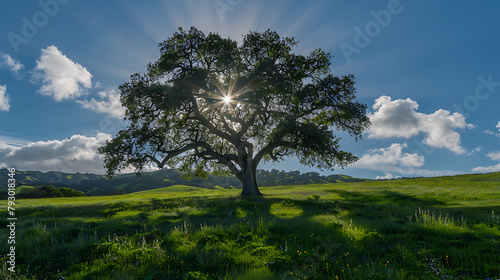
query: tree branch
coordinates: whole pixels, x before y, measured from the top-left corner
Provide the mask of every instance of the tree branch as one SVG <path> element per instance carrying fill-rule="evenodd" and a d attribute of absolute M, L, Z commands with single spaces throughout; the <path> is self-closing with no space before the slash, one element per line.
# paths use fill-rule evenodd
<path fill-rule="evenodd" d="M 201 147 L 205 149 L 205 151 L 200 153 L 196 150 L 195 149 L 195 154 L 203 159 L 211 159 L 218 160 L 219 163 L 224 164 L 225 164 L 236 177 L 240 179 L 242 175 L 241 176 L 241 171 L 234 165 L 233 161 L 237 161 L 238 157 L 235 155 L 231 154 L 227 154 L 223 155 L 219 153 L 215 152 L 209 144 L 205 142 L 196 143 Z M 207 155 L 211 156 L 211 158 L 207 158 L 203 155 Z"/>
<path fill-rule="evenodd" d="M 230 134 L 222 132 L 215 127 L 200 113 L 196 100 L 194 97 L 190 97 L 191 102 L 193 105 L 193 110 L 196 117 L 201 123 L 204 126 L 209 129 L 210 132 L 224 139 L 225 139 L 234 145 L 237 146 L 237 145 L 234 141 L 233 137 Z"/>
<path fill-rule="evenodd" d="M 195 155 L 205 160 L 218 160 L 218 163 L 225 164 L 236 177 L 241 178 L 241 171 L 234 165 L 233 160 L 235 163 L 238 159 L 237 155 L 231 154 L 222 154 L 215 152 L 209 144 L 203 141 L 199 141 L 201 142 L 192 143 L 185 146 L 179 149 L 172 150 L 167 152 L 167 156 L 161 161 L 157 159 L 151 155 L 145 155 L 148 157 L 155 163 L 157 164 L 159 168 L 163 168 L 168 161 L 172 158 L 190 150 L 195 150 Z M 199 147 L 203 148 L 206 151 L 200 152 L 196 149 Z M 205 157 L 207 154 L 210 158 Z"/>
<path fill-rule="evenodd" d="M 296 142 L 282 141 L 278 142 L 276 142 L 270 143 L 259 151 L 254 158 L 252 162 L 254 166 L 257 166 L 264 156 L 265 156 L 270 153 L 275 149 L 281 147 L 285 147 L 292 148 L 292 149 L 296 148 L 297 144 Z"/>
<path fill-rule="evenodd" d="M 159 168 L 163 168 L 168 161 L 172 158 L 190 150 L 195 149 L 199 146 L 197 143 L 191 143 L 193 144 L 189 144 L 179 149 L 174 150 L 166 152 L 168 154 L 167 155 L 161 162 L 157 159 L 152 156 L 149 156 L 153 162 L 155 162 L 158 166 Z"/>
<path fill-rule="evenodd" d="M 239 132 L 238 131 L 238 136 L 241 138 L 247 132 L 251 125 L 252 125 L 255 123 L 255 119 L 262 113 L 260 110 L 256 110 L 251 116 L 249 121 L 247 122 L 242 122 L 241 125 L 242 126 Z"/>
<path fill-rule="evenodd" d="M 234 138 L 238 136 L 238 134 L 235 130 L 230 127 L 225 118 L 226 115 L 228 115 L 227 112 L 222 112 L 222 110 L 219 114 L 220 118 L 222 119 L 224 128 L 228 131 L 230 135 Z"/>

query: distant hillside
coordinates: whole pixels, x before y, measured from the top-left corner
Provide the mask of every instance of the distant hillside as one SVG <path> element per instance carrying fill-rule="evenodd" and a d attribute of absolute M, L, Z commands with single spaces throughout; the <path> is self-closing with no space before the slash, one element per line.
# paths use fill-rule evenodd
<path fill-rule="evenodd" d="M 17 185 L 33 185 L 33 186 L 46 184 L 53 185 L 70 185 L 79 183 L 85 180 L 97 180 L 105 177 L 106 176 L 87 173 L 88 174 L 74 173 L 75 174 L 56 171 L 45 172 L 35 171 L 20 171 L 16 170 L 16 179 Z M 0 170 L 0 179 L 3 180 L 7 178 L 9 173 L 5 167 Z"/>
<path fill-rule="evenodd" d="M 16 184 L 18 187 L 23 186 L 35 186 L 52 185 L 58 187 L 68 187 L 82 191 L 89 196 L 108 195 L 123 194 L 177 185 L 188 185 L 210 189 L 221 188 L 241 188 L 241 183 L 237 178 L 230 174 L 224 173 L 210 173 L 206 179 L 192 177 L 178 170 L 169 169 L 144 173 L 140 176 L 133 174 L 126 174 L 118 175 L 109 180 L 107 176 L 87 173 L 67 173 L 54 171 L 50 172 L 28 171 L 16 171 Z M 298 171 L 287 172 L 274 169 L 270 171 L 262 170 L 257 171 L 257 179 L 261 187 L 281 185 L 300 185 L 316 183 L 359 182 L 365 180 L 355 178 L 345 175 L 334 175 L 324 176 L 315 172 L 301 173 Z M 7 182 L 8 178 L 8 169 L 0 169 L 0 182 Z M 0 192 L 5 193 L 7 188 L 0 188 Z"/>

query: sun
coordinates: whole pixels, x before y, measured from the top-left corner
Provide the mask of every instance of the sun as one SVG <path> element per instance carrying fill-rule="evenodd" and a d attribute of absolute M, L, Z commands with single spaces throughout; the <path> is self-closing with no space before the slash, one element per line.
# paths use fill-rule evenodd
<path fill-rule="evenodd" d="M 229 104 L 229 103 L 231 100 L 230 96 L 225 96 L 224 95 L 223 100 L 226 105 Z"/>

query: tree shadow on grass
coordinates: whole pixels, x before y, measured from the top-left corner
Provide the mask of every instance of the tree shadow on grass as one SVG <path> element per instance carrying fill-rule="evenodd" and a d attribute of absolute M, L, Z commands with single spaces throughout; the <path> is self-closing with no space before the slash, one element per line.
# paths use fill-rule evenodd
<path fill-rule="evenodd" d="M 333 193 L 338 195 L 345 200 L 344 201 L 357 203 L 370 204 L 382 204 L 386 203 L 400 205 L 410 204 L 419 205 L 430 205 L 435 206 L 440 205 L 444 205 L 447 203 L 436 199 L 421 199 L 410 195 L 406 195 L 398 192 L 385 190 L 377 192 L 371 195 L 366 193 L 355 191 L 350 191 L 335 189 L 331 190 L 325 190 L 325 192 Z"/>
<path fill-rule="evenodd" d="M 335 202 L 321 202 L 316 199 L 302 200 L 268 197 L 245 197 L 237 196 L 220 198 L 194 197 L 182 203 L 184 207 L 190 207 L 185 212 L 181 212 L 182 219 L 174 223 L 165 225 L 164 231 L 174 227 L 185 229 L 187 222 L 186 238 L 196 238 L 196 243 L 190 253 L 186 254 L 186 262 L 198 264 L 192 269 L 199 269 L 204 272 L 215 274 L 221 270 L 221 265 L 243 270 L 253 267 L 253 264 L 242 261 L 243 257 L 233 256 L 229 259 L 222 243 L 228 242 L 235 246 L 235 251 L 244 250 L 240 253 L 258 263 L 264 262 L 267 269 L 279 274 L 286 272 L 288 276 L 282 275 L 281 279 L 288 279 L 289 275 L 290 271 L 302 271 L 306 273 L 314 268 L 314 264 L 321 263 L 325 265 L 328 260 L 339 258 L 347 252 L 348 237 L 342 230 L 342 226 L 333 220 L 324 223 L 311 218 L 318 215 L 333 214 L 338 212 Z M 169 199 L 151 201 L 159 209 L 169 208 L 175 202 Z M 165 243 L 173 247 L 173 241 Z M 222 258 L 221 251 L 226 257 Z M 170 246 L 165 250 L 172 250 Z M 187 237 L 193 235 L 198 237 Z M 196 207 L 196 211 L 192 207 Z"/>
<path fill-rule="evenodd" d="M 438 265 L 438 258 L 442 265 L 441 254 L 458 244 L 465 246 L 471 246 L 481 240 L 461 233 L 424 227 L 408 220 L 407 216 L 414 207 L 438 207 L 447 204 L 441 201 L 420 199 L 395 192 L 382 192 L 382 194 L 372 195 L 336 190 L 343 199 L 336 201 L 322 201 L 318 199 L 290 199 L 267 196 L 252 198 L 241 197 L 221 198 L 200 204 L 211 209 L 209 213 L 188 216 L 190 223 L 220 224 L 227 228 L 234 224 L 245 225 L 250 224 L 254 226 L 259 220 L 268 221 L 266 243 L 260 245 L 282 248 L 286 241 L 292 252 L 316 250 L 314 256 L 307 260 L 298 261 L 293 254 L 281 259 L 277 257 L 272 267 L 276 273 L 298 270 L 310 272 L 309 266 L 336 262 L 337 268 L 347 270 L 349 264 L 358 266 L 362 264 L 379 265 L 380 276 L 387 276 L 387 262 L 391 263 L 392 269 L 407 269 L 423 277 L 434 272 L 434 260 Z M 473 267 L 457 268 L 457 264 L 451 264 L 449 270 L 456 269 L 453 275 L 458 276 L 457 271 L 466 275 L 477 276 L 480 269 Z M 208 239 L 195 244 L 196 252 L 205 256 L 207 244 L 212 245 L 213 239 Z M 297 216 L 279 215 L 280 208 L 297 209 Z M 486 262 L 481 268 L 488 269 L 488 273 L 495 272 L 491 262 Z M 235 219 L 232 214 L 242 210 L 248 214 Z M 323 216 L 332 217 L 330 223 L 314 219 Z M 246 235 L 244 242 L 253 243 L 256 237 Z M 240 240 L 240 236 L 234 235 L 229 237 Z M 336 215 L 342 215 L 342 223 Z M 350 225 L 345 224 L 345 220 L 350 220 Z M 372 222 L 365 222 L 371 218 Z M 478 256 L 474 253 L 470 256 Z"/>
<path fill-rule="evenodd" d="M 207 275 L 222 275 L 228 271 L 232 273 L 242 273 L 259 263 L 282 280 L 290 278 L 289 271 L 299 271 L 304 276 L 321 271 L 326 278 L 328 269 L 348 269 L 347 265 L 380 265 L 382 270 L 386 267 L 385 262 L 389 260 L 393 269 L 408 268 L 421 276 L 433 272 L 430 260 L 443 262 L 443 253 L 454 257 L 446 272 L 452 276 L 464 275 L 491 277 L 495 271 L 494 262 L 487 260 L 481 253 L 493 260 L 500 250 L 487 240 L 498 241 L 498 236 L 490 235 L 485 239 L 479 234 L 461 232 L 452 228 L 429 227 L 425 224 L 408 218 L 419 207 L 436 210 L 444 209 L 453 213 L 461 211 L 461 207 L 451 208 L 449 204 L 433 199 L 421 199 L 391 191 L 367 193 L 339 190 L 325 190 L 337 194 L 342 199 L 326 201 L 317 196 L 300 199 L 279 198 L 274 196 L 252 197 L 211 197 L 207 194 L 181 198 L 154 198 L 141 204 L 121 202 L 93 207 L 85 206 L 67 207 L 59 217 L 75 215 L 86 217 L 104 217 L 104 221 L 80 226 L 82 233 L 98 231 L 98 236 L 107 235 L 129 236 L 134 243 L 157 239 L 162 242 L 162 250 L 178 257 L 179 263 L 168 263 L 180 271 L 184 268 Z M 483 264 L 467 264 L 466 256 L 478 258 Z M 134 211 L 129 215 L 115 216 L 119 211 Z M 464 253 L 475 245 L 478 249 Z M 491 208 L 485 207 L 477 210 L 485 211 Z M 32 214 L 41 215 L 34 208 Z M 72 237 L 80 234 L 72 230 Z M 481 274 L 481 268 L 490 274 Z M 189 252 L 182 246 L 188 246 Z M 500 212 L 497 206 L 495 213 Z"/>
<path fill-rule="evenodd" d="M 406 271 L 413 271 L 417 275 L 425 275 L 444 278 L 457 277 L 487 278 L 500 276 L 500 248 L 497 244 L 500 240 L 500 218 L 494 218 L 494 214 L 487 214 L 500 212 L 500 206 L 475 206 L 471 207 L 460 205 L 459 201 L 452 203 L 427 198 L 423 199 L 393 191 L 382 191 L 371 194 L 353 191 L 339 190 L 325 190 L 339 195 L 348 210 L 343 217 L 350 220 L 354 229 L 364 233 L 362 237 L 357 239 L 356 245 L 365 247 L 367 252 L 374 252 L 379 251 L 383 259 Z"/>

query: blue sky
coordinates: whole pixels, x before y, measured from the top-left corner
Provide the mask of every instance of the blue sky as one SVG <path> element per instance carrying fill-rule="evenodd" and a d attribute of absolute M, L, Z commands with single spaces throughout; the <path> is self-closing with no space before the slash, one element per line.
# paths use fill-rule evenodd
<path fill-rule="evenodd" d="M 100 156 L 95 153 L 96 149 L 126 124 L 121 120 L 123 110 L 118 103 L 118 86 L 128 80 L 131 74 L 146 71 L 146 65 L 159 57 L 158 43 L 169 37 L 180 27 L 188 28 L 194 26 L 206 32 L 215 32 L 239 41 L 250 30 L 263 31 L 269 28 L 300 41 L 294 52 L 306 54 L 318 47 L 333 54 L 332 71 L 335 75 L 356 74 L 358 100 L 368 105 L 373 126 L 357 143 L 343 133 L 342 147 L 360 157 L 359 162 L 343 170 L 322 171 L 302 166 L 293 158 L 277 164 L 267 163 L 260 168 L 340 173 L 366 178 L 408 176 L 432 176 L 453 174 L 500 171 L 500 54 L 500 19 L 497 14 L 500 9 L 500 1 L 432 1 L 428 0 L 340 1 L 259 0 L 107 1 L 42 0 L 37 1 L 4 1 L 0 10 L 0 167 L 14 167 L 20 170 L 60 170 L 68 172 L 104 172 Z"/>

